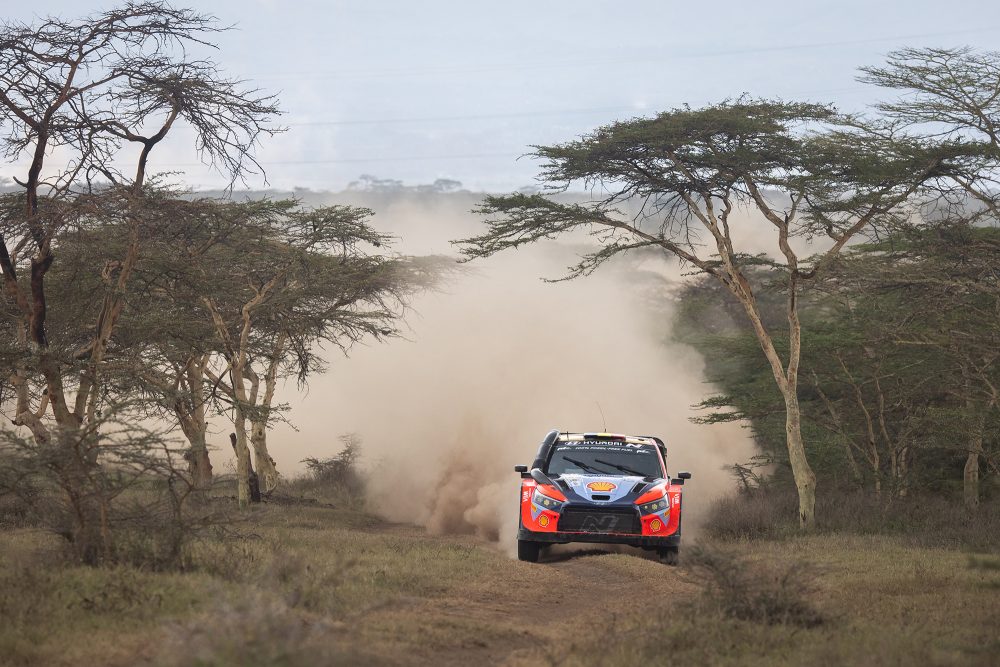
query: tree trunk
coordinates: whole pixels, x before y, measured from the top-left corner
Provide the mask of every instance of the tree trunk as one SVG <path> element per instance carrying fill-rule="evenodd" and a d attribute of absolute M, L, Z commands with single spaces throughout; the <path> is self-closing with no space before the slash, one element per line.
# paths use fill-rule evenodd
<path fill-rule="evenodd" d="M 82 563 L 89 565 L 97 565 L 110 556 L 113 548 L 108 521 L 108 499 L 103 495 L 101 486 L 93 482 L 92 475 L 97 464 L 94 452 L 98 449 L 97 434 L 85 434 L 77 427 L 68 426 L 58 430 L 58 443 L 62 453 L 58 477 L 72 514 L 71 542 L 74 551 Z"/>
<path fill-rule="evenodd" d="M 968 452 L 963 472 L 963 497 L 965 506 L 971 510 L 978 508 L 979 502 L 980 457 L 983 452 L 983 446 L 985 422 L 985 413 L 974 417 L 971 421 L 972 427 L 969 435 Z"/>
<path fill-rule="evenodd" d="M 900 476 L 900 483 L 898 493 L 899 497 L 904 498 L 908 496 L 910 460 L 909 459 L 909 447 L 905 446 L 900 449 L 898 469 Z"/>
<path fill-rule="evenodd" d="M 238 504 L 241 509 L 246 509 L 251 501 L 250 484 L 250 452 L 247 444 L 245 428 L 242 415 L 239 415 L 235 425 L 236 433 L 230 433 L 231 443 L 236 454 L 237 496 Z"/>
<path fill-rule="evenodd" d="M 188 437 L 190 448 L 185 455 L 194 487 L 198 490 L 206 490 L 211 487 L 213 479 L 213 468 L 209 456 L 206 440 L 207 425 L 201 424 Z"/>
<path fill-rule="evenodd" d="M 799 400 L 794 385 L 787 390 L 782 392 L 786 409 L 786 442 L 794 480 L 798 492 L 799 508 L 799 519 L 800 527 L 811 530 L 815 525 L 815 500 L 816 478 L 808 462 L 801 433 L 801 422 Z"/>
<path fill-rule="evenodd" d="M 797 310 L 797 284 L 794 278 L 790 279 L 787 311 L 789 339 L 789 354 L 787 367 L 782 361 L 774 345 L 772 337 L 763 323 L 757 302 L 745 277 L 730 263 L 730 274 L 735 279 L 731 289 L 743 305 L 762 350 L 770 365 L 777 386 L 783 397 L 786 410 L 786 444 L 793 476 L 799 498 L 799 524 L 802 529 L 809 530 L 815 526 L 815 499 L 816 477 L 808 462 L 801 433 L 801 417 L 797 390 L 801 348 L 801 327 Z"/>
<path fill-rule="evenodd" d="M 252 326 L 252 312 L 267 296 L 278 280 L 279 276 L 275 276 L 262 287 L 256 290 L 256 295 L 241 308 L 242 326 L 238 343 L 230 334 L 227 325 L 211 296 L 202 298 L 210 312 L 218 334 L 226 348 L 226 358 L 229 363 L 232 395 L 235 399 L 234 418 L 235 434 L 231 434 L 231 440 L 237 456 L 238 498 L 240 508 L 245 508 L 251 499 L 259 503 L 260 497 L 258 490 L 255 498 L 251 498 L 250 477 L 252 473 L 249 448 L 247 442 L 246 424 L 248 420 L 248 410 L 253 409 L 254 403 L 247 394 L 245 382 L 245 373 L 248 368 L 248 357 L 249 337 Z"/>
<path fill-rule="evenodd" d="M 189 450 L 185 456 L 195 488 L 199 490 L 205 490 L 211 487 L 213 476 L 213 470 L 210 460 L 207 445 L 207 425 L 205 405 L 207 399 L 204 394 L 204 384 L 205 369 L 210 355 L 201 355 L 190 359 L 182 372 L 183 385 L 186 385 L 187 398 L 176 402 L 174 408 L 175 414 L 190 444 Z"/>
<path fill-rule="evenodd" d="M 274 460 L 269 454 L 267 447 L 267 441 L 266 420 L 251 420 L 251 441 L 254 452 L 254 461 L 260 485 L 261 494 L 268 495 L 276 489 L 278 481 L 278 475 Z"/>

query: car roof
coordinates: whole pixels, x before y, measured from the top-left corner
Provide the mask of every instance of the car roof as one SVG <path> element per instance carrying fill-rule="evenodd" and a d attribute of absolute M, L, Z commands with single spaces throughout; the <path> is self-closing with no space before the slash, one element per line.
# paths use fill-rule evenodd
<path fill-rule="evenodd" d="M 653 446 L 663 443 L 656 438 L 649 436 L 632 436 L 623 434 L 601 433 L 560 433 L 558 439 L 559 443 L 573 444 L 573 443 L 598 441 L 621 442 L 631 444 L 641 444 Z"/>

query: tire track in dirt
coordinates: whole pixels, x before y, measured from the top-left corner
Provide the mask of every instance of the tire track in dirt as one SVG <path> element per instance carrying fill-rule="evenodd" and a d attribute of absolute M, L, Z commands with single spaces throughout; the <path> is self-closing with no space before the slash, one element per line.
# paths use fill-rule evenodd
<path fill-rule="evenodd" d="M 648 599 L 687 593 L 694 588 L 680 577 L 676 569 L 644 557 L 641 552 L 617 553 L 584 547 L 577 549 L 565 548 L 536 564 L 505 560 L 476 579 L 460 582 L 442 595 L 426 599 L 415 599 L 373 612 L 359 620 L 362 634 L 368 637 L 371 649 L 378 642 L 381 649 L 375 659 L 382 664 L 415 665 L 536 665 L 553 663 L 551 648 L 579 639 L 590 639 L 596 631 L 604 631 L 622 617 L 633 615 Z M 484 543 L 478 548 L 493 549 Z"/>

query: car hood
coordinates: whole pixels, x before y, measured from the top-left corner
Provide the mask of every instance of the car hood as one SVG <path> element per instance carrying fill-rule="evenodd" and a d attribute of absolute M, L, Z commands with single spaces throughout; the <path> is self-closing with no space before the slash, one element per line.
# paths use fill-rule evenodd
<path fill-rule="evenodd" d="M 652 481 L 648 478 L 636 476 L 625 476 L 566 474 L 558 477 L 558 484 L 566 494 L 568 502 L 581 501 L 598 504 L 631 503 L 647 489 L 652 487 L 661 480 Z M 595 500 L 594 495 L 608 497 Z"/>

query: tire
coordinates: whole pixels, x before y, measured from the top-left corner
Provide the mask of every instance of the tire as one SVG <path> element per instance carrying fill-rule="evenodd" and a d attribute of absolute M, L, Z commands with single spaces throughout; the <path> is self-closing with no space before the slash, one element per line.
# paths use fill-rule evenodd
<path fill-rule="evenodd" d="M 519 539 L 517 546 L 518 559 L 522 561 L 535 563 L 538 562 L 541 548 L 541 543 Z"/>
<path fill-rule="evenodd" d="M 667 547 L 658 550 L 660 561 L 661 563 L 672 566 L 676 566 L 679 561 L 679 547 Z"/>

